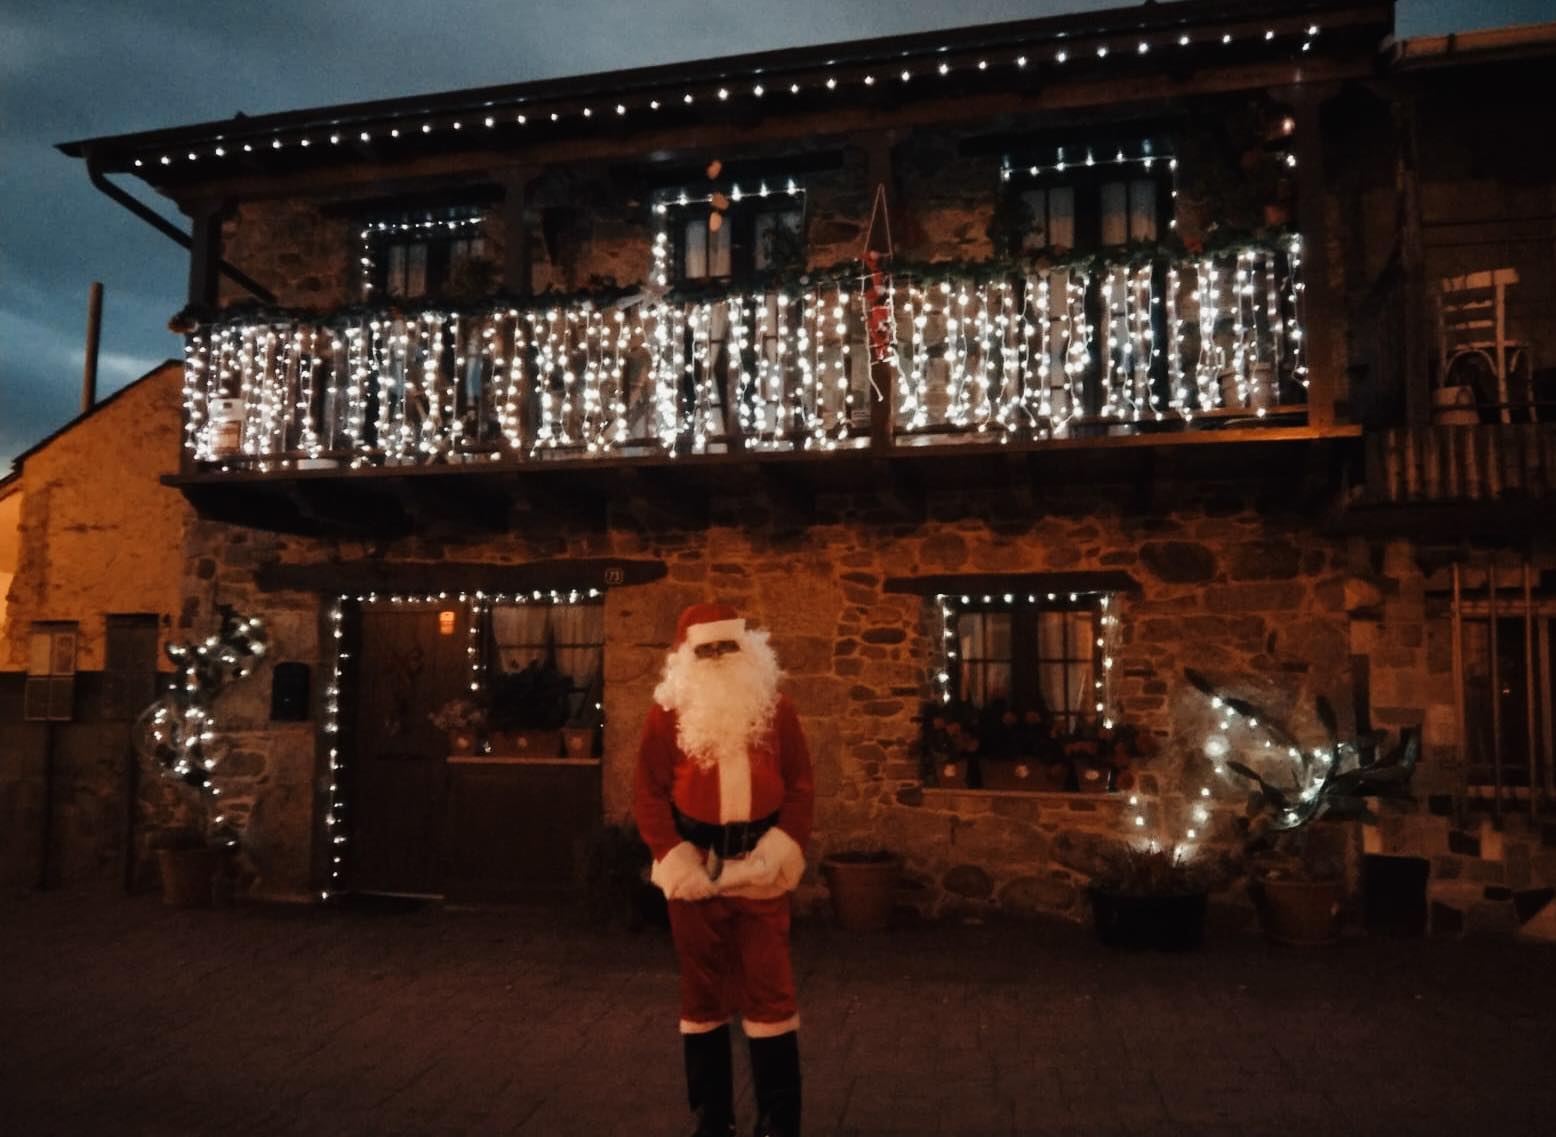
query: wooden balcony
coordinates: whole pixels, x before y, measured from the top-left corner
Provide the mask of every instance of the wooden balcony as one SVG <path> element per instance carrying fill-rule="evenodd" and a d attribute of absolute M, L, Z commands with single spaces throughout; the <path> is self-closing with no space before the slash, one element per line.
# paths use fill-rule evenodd
<path fill-rule="evenodd" d="M 243 514 L 244 506 L 216 487 L 244 488 L 249 506 L 270 485 L 280 513 L 314 510 L 319 527 L 351 521 L 368 487 L 406 484 L 505 487 L 480 512 L 499 511 L 529 484 L 539 497 L 607 496 L 666 485 L 677 495 L 693 482 L 715 493 L 745 469 L 763 487 L 781 480 L 792 498 L 848 487 L 897 492 L 904 480 L 919 487 L 1030 480 L 1026 471 L 1079 468 L 1078 453 L 1150 454 L 1353 433 L 1308 428 L 1299 249 L 1294 240 L 1278 248 L 1246 249 L 1178 264 L 1148 259 L 1040 270 L 983 280 L 902 275 L 825 281 L 688 298 L 632 294 L 545 306 L 492 304 L 463 311 L 384 309 L 331 316 L 239 318 L 197 329 L 186 346 L 185 471 L 177 481 L 204 510 Z M 304 507 L 299 492 L 340 499 Z M 443 507 L 422 503 L 405 520 Z"/>
<path fill-rule="evenodd" d="M 1378 533 L 1395 531 L 1452 537 L 1502 538 L 1514 541 L 1544 534 L 1556 495 L 1556 424 L 1530 424 L 1396 427 L 1367 433 L 1361 477 L 1350 491 L 1345 527 L 1355 531 Z"/>

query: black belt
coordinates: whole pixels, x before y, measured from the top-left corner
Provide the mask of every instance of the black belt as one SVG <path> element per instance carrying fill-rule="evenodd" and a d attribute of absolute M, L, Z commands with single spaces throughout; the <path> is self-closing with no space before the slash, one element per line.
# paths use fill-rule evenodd
<path fill-rule="evenodd" d="M 733 822 L 721 825 L 703 822 L 687 816 L 672 804 L 672 814 L 677 831 L 683 839 L 702 849 L 712 851 L 727 860 L 744 856 L 752 851 L 762 836 L 776 824 L 779 816 L 777 811 L 765 817 L 741 822 Z"/>

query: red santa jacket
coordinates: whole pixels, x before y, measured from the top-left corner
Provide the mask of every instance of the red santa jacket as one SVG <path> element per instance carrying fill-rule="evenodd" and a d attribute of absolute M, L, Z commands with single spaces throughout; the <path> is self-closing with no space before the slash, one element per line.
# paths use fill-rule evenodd
<path fill-rule="evenodd" d="M 702 866 L 706 855 L 682 839 L 675 827 L 671 806 L 692 819 L 715 824 L 756 819 L 778 813 L 777 824 L 762 837 L 753 851 L 778 868 L 776 884 L 736 890 L 728 894 L 755 897 L 778 896 L 796 886 L 804 868 L 803 850 L 811 832 L 814 798 L 811 758 L 793 705 L 786 695 L 780 695 L 769 730 L 749 746 L 745 763 L 718 762 L 702 765 L 691 759 L 678 745 L 676 713 L 655 703 L 645 721 L 636 771 L 634 810 L 638 827 L 655 860 L 653 878 L 669 895 L 677 878 Z"/>

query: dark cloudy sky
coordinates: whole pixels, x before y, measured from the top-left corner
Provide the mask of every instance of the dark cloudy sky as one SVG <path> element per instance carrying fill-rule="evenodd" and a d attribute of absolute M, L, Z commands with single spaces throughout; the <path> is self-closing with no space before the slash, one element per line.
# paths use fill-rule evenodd
<path fill-rule="evenodd" d="M 165 322 L 181 306 L 187 263 L 184 251 L 90 187 L 83 166 L 52 149 L 59 141 L 256 113 L 625 67 L 1118 5 L 1116 0 L 664 0 L 445 0 L 440 3 L 380 0 L 0 0 L 0 473 L 13 456 L 72 416 L 78 407 L 86 295 L 90 280 L 103 280 L 106 296 L 99 385 L 106 395 L 181 349 Z M 1556 0 L 1400 0 L 1399 33 L 1411 35 L 1556 19 Z"/>

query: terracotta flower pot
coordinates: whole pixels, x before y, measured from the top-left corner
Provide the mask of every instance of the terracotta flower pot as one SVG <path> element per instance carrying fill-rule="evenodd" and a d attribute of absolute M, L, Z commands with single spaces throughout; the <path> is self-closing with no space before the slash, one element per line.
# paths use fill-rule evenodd
<path fill-rule="evenodd" d="M 881 931 L 887 929 L 894 904 L 894 894 L 901 870 L 901 857 L 885 852 L 861 853 L 843 852 L 824 857 L 821 865 L 822 873 L 827 882 L 834 916 L 839 927 L 855 931 Z"/>
<path fill-rule="evenodd" d="M 190 848 L 167 848 L 157 850 L 164 903 L 169 906 L 181 908 L 196 908 L 211 907 L 213 898 L 213 883 L 217 858 L 216 851 L 208 847 Z"/>

